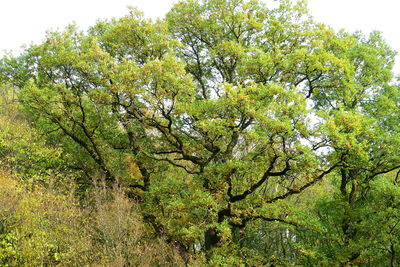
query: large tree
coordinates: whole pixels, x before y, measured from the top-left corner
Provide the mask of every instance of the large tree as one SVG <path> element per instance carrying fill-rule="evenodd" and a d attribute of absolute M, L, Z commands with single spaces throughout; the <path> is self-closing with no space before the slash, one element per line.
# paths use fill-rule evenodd
<path fill-rule="evenodd" d="M 169 242 L 177 245 L 188 261 L 191 255 L 204 253 L 210 263 L 228 263 L 266 264 L 276 260 L 285 263 L 308 263 L 322 259 L 344 265 L 359 261 L 368 262 L 372 243 L 380 240 L 366 240 L 362 228 L 376 213 L 364 207 L 374 203 L 379 192 L 370 188 L 380 185 L 376 180 L 384 175 L 389 182 L 392 173 L 400 168 L 398 118 L 393 109 L 398 107 L 398 88 L 391 83 L 394 53 L 376 32 L 367 38 L 358 33 L 337 32 L 312 20 L 302 2 L 281 1 L 275 9 L 256 1 L 236 0 L 181 1 L 173 7 L 164 20 L 150 21 L 134 10 L 124 18 L 99 22 L 86 33 L 80 32 L 73 26 L 62 32 L 50 33 L 42 44 L 32 46 L 19 58 L 7 58 L 2 61 L 1 75 L 3 82 L 19 87 L 22 105 L 34 124 L 47 134 L 49 142 L 60 144 L 75 157 L 74 164 L 90 177 L 104 178 L 109 187 L 117 183 L 129 189 L 128 195 L 140 201 L 145 220 L 153 227 L 155 234 L 164 236 Z M 322 244 L 316 247 L 317 257 L 310 251 L 318 231 L 326 231 L 326 239 L 332 244 L 340 239 L 338 246 Z M 381 242 L 392 242 L 391 252 L 386 255 L 396 264 L 397 239 L 384 236 Z M 389 230 L 397 223 L 393 214 L 387 214 Z M 324 189 L 318 194 L 313 189 L 324 181 Z M 311 225 L 316 221 L 325 230 L 317 230 Z M 322 201 L 314 210 L 313 197 Z"/>

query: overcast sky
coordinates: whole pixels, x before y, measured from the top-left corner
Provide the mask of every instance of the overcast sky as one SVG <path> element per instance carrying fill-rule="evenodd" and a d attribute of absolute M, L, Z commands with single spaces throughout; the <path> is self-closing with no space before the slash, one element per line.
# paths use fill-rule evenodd
<path fill-rule="evenodd" d="M 18 51 L 23 44 L 28 44 L 42 40 L 47 29 L 62 29 L 68 24 L 74 21 L 83 29 L 95 23 L 96 19 L 103 18 L 119 17 L 127 13 L 127 5 L 135 6 L 144 11 L 146 16 L 153 17 L 162 17 L 177 0 L 67 0 L 0 0 L 0 55 L 6 50 Z M 400 0 L 308 0 L 311 13 L 318 21 L 326 23 L 337 29 L 344 28 L 349 31 L 361 30 L 366 33 L 375 30 L 380 30 L 387 41 L 395 50 L 400 51 L 400 14 Z M 400 73 L 400 56 L 397 57 L 396 73 Z"/>

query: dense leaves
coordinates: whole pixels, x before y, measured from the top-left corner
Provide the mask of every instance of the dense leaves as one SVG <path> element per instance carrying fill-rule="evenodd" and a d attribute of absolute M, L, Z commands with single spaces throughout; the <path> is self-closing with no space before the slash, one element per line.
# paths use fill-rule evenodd
<path fill-rule="evenodd" d="M 185 263 L 203 261 L 211 265 L 321 265 L 381 264 L 394 266 L 399 263 L 397 172 L 400 168 L 398 115 L 399 91 L 391 73 L 395 54 L 376 31 L 367 37 L 359 33 L 336 32 L 327 26 L 313 21 L 302 1 L 295 3 L 283 0 L 271 7 L 258 1 L 233 0 L 227 1 L 212 0 L 194 1 L 189 0 L 177 3 L 163 20 L 151 21 L 134 9 L 123 18 L 99 22 L 85 34 L 72 25 L 62 32 L 49 33 L 44 43 L 29 47 L 19 58 L 7 57 L 1 61 L 0 77 L 5 87 L 17 89 L 22 112 L 40 134 L 46 136 L 45 144 L 61 154 L 48 163 L 51 171 L 66 165 L 64 172 L 75 170 L 86 184 L 77 191 L 81 198 L 89 197 L 98 180 L 104 180 L 108 188 L 120 185 L 128 196 L 139 203 L 141 213 L 150 233 L 176 247 Z M 38 162 L 34 168 L 48 168 Z"/>

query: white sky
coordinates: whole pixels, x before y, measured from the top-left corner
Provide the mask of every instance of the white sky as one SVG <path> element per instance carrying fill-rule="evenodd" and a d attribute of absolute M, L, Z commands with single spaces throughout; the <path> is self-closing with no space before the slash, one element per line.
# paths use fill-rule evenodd
<path fill-rule="evenodd" d="M 0 0 L 0 55 L 6 50 L 12 50 L 18 52 L 20 47 L 24 44 L 28 44 L 42 40 L 47 29 L 62 29 L 68 24 L 74 21 L 83 29 L 95 23 L 96 19 L 103 18 L 119 17 L 127 13 L 127 5 L 135 6 L 144 11 L 146 16 L 153 17 L 163 16 L 169 9 L 175 0 L 67 0 Z M 400 0 L 309 0 L 309 6 L 311 13 L 318 21 L 326 23 L 337 29 L 344 28 L 349 31 L 361 30 L 366 33 L 375 30 L 380 30 L 390 46 L 400 52 L 400 14 Z M 400 73 L 400 57 L 397 57 L 396 73 Z"/>

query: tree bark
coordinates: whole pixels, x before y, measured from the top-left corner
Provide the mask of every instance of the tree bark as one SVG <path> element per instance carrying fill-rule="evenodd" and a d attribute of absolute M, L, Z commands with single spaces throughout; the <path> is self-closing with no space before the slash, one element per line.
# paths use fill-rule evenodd
<path fill-rule="evenodd" d="M 208 251 L 216 247 L 218 247 L 219 241 L 220 243 L 220 238 L 218 234 L 218 231 L 214 228 L 211 228 L 207 229 L 204 235 L 204 241 L 205 239 L 204 247 L 206 251 Z"/>

